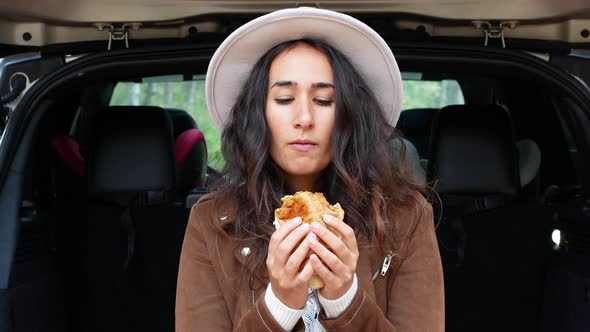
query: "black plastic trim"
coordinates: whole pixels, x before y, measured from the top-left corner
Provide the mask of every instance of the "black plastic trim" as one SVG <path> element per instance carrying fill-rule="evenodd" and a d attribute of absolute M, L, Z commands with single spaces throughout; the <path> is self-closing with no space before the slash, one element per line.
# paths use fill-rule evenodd
<path fill-rule="evenodd" d="M 22 138 L 20 142 L 20 148 L 16 150 L 16 155 L 5 163 L 4 168 L 8 169 L 8 175 L 3 177 L 3 181 L 0 187 L 0 224 L 0 289 L 4 289 L 8 288 L 11 269 L 18 237 L 20 204 L 25 180 L 24 177 L 30 151 L 34 142 L 35 131 L 28 131 Z M 42 108 L 47 106 L 48 102 L 44 101 L 38 112 L 32 112 L 29 126 L 36 129 L 40 122 L 43 114 Z"/>

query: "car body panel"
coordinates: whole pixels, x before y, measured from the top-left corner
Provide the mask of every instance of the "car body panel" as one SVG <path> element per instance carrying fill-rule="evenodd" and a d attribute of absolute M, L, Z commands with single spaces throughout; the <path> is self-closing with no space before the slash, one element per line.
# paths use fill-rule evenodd
<path fill-rule="evenodd" d="M 129 29 L 129 37 L 134 39 L 175 38 L 187 36 L 191 28 L 201 32 L 227 32 L 227 27 L 217 18 L 224 15 L 242 15 L 250 17 L 283 8 L 299 6 L 312 6 L 344 12 L 357 16 L 368 15 L 394 15 L 396 26 L 401 29 L 417 29 L 437 37 L 484 37 L 484 31 L 473 22 L 479 21 L 490 22 L 490 30 L 497 30 L 502 22 L 513 21 L 512 25 L 503 29 L 506 38 L 517 38 L 547 40 L 590 45 L 590 3 L 583 0 L 555 1 L 549 0 L 512 0 L 490 1 L 482 0 L 454 1 L 450 0 L 392 1 L 276 1 L 177 1 L 161 0 L 141 1 L 135 0 L 113 1 L 65 0 L 43 1 L 26 0 L 22 1 L 7 1 L 0 4 L 0 43 L 12 45 L 41 46 L 60 43 L 107 39 L 109 30 L 105 26 L 113 25 L 116 30 L 125 24 L 135 23 L 137 28 Z"/>

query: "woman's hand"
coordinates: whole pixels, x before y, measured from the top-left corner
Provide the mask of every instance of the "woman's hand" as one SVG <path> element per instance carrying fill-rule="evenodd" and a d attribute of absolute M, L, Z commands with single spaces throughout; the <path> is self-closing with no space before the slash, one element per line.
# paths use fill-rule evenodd
<path fill-rule="evenodd" d="M 272 290 L 276 297 L 284 304 L 293 309 L 301 309 L 305 306 L 308 296 L 308 284 L 314 271 L 309 261 L 302 267 L 302 263 L 306 260 L 309 250 L 309 241 L 303 240 L 310 230 L 310 224 L 301 224 L 301 218 L 297 217 L 284 224 L 271 236 L 266 263 L 269 273 Z"/>
<path fill-rule="evenodd" d="M 314 271 L 325 281 L 325 286 L 320 290 L 320 294 L 326 299 L 333 300 L 340 298 L 349 290 L 352 285 L 358 259 L 359 255 L 356 238 L 353 229 L 345 223 L 330 215 L 324 215 L 323 219 L 326 225 L 330 227 L 342 235 L 342 240 L 329 230 L 317 223 L 312 223 L 312 231 L 306 242 L 309 242 L 311 250 L 314 252 L 310 258 Z M 325 247 L 318 239 L 324 242 L 326 245 Z M 316 239 L 313 235 L 317 235 Z"/>

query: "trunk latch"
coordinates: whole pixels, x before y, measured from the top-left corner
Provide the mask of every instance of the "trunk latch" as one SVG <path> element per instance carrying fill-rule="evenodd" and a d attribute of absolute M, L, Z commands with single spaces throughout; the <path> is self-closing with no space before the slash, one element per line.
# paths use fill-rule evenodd
<path fill-rule="evenodd" d="M 515 28 L 519 25 L 519 21 L 514 20 L 508 21 L 503 21 L 496 25 L 495 25 L 489 21 L 475 20 L 477 21 L 471 21 L 475 28 L 482 30 L 484 33 L 484 46 L 487 47 L 489 39 L 501 39 L 502 47 L 506 48 L 504 36 L 504 29 L 507 27 L 511 29 Z"/>
<path fill-rule="evenodd" d="M 115 26 L 114 24 L 102 23 L 95 23 L 94 26 L 100 31 L 106 30 L 108 33 L 108 41 L 107 50 L 111 50 L 112 45 L 112 41 L 119 41 L 124 40 L 126 48 L 129 48 L 129 39 L 128 34 L 129 30 L 137 30 L 141 27 L 142 23 L 129 23 L 123 24 L 119 26 Z"/>

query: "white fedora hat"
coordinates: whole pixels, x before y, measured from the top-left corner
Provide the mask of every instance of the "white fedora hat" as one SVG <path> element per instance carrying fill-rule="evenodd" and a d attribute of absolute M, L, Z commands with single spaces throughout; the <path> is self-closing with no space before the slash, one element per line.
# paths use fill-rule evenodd
<path fill-rule="evenodd" d="M 243 25 L 228 36 L 216 51 L 209 64 L 206 79 L 206 99 L 209 112 L 219 129 L 223 129 L 228 121 L 231 110 L 244 83 L 258 59 L 274 46 L 283 42 L 307 38 L 319 39 L 342 52 L 352 63 L 362 76 L 377 99 L 389 124 L 395 126 L 400 114 L 402 102 L 402 82 L 400 72 L 391 50 L 380 35 L 364 23 L 350 16 L 332 11 L 306 7 L 279 10 L 257 18 Z"/>

